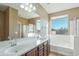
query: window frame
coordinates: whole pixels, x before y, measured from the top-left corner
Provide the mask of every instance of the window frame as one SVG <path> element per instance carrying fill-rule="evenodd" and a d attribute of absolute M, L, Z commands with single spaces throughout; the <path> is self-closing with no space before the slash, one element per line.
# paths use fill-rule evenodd
<path fill-rule="evenodd" d="M 53 31 L 51 30 L 52 28 L 51 22 L 52 20 L 57 18 L 68 17 L 68 34 L 66 35 L 69 35 L 70 31 L 69 32 L 70 26 L 69 19 L 69 15 L 67 14 L 63 15 L 51 16 L 50 19 L 50 33 Z M 55 34 L 58 35 L 62 35 L 60 34 Z"/>

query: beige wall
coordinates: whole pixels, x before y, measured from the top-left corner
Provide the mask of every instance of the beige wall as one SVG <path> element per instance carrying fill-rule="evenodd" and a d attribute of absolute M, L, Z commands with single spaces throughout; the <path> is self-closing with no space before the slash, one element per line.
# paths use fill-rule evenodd
<path fill-rule="evenodd" d="M 18 15 L 18 11 L 12 8 L 9 8 L 9 36 L 14 37 L 15 35 L 16 30 L 17 32 L 17 23 Z"/>
<path fill-rule="evenodd" d="M 26 24 L 27 26 L 28 22 L 28 19 L 26 19 L 22 17 L 19 17 L 18 15 L 18 22 L 23 23 L 21 24 Z"/>
<path fill-rule="evenodd" d="M 0 11 L 0 36 L 1 40 L 6 40 L 9 34 L 9 8 L 8 8 L 4 11 Z"/>
<path fill-rule="evenodd" d="M 32 19 L 29 19 L 28 22 L 28 24 L 35 24 L 36 20 Z"/>
<path fill-rule="evenodd" d="M 0 38 L 3 39 L 4 39 L 4 13 L 0 11 Z"/>
<path fill-rule="evenodd" d="M 4 17 L 5 15 L 4 19 L 5 17 L 4 24 L 4 28 L 5 32 L 4 30 L 5 39 L 7 39 L 9 35 L 9 8 L 7 8 L 4 12 Z"/>

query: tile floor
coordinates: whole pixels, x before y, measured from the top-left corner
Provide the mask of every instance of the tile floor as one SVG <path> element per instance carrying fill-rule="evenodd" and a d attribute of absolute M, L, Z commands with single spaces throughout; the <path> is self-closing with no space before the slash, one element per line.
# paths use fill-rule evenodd
<path fill-rule="evenodd" d="M 65 56 L 56 52 L 50 52 L 49 56 Z"/>

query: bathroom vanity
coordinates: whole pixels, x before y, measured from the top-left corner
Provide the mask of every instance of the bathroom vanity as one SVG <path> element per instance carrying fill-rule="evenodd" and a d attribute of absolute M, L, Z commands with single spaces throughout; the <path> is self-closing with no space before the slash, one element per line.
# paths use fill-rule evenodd
<path fill-rule="evenodd" d="M 49 47 L 50 49 L 49 44 L 49 40 L 47 39 L 40 39 L 32 38 L 28 39 L 24 38 L 22 39 L 17 39 L 17 42 L 15 46 L 11 46 L 10 42 L 15 42 L 13 41 L 8 41 L 1 43 L 0 48 L 1 48 L 0 51 L 0 55 L 3 56 L 45 56 L 49 55 Z"/>
<path fill-rule="evenodd" d="M 48 40 L 40 44 L 31 50 L 22 55 L 23 56 L 48 56 L 49 54 L 49 44 L 48 43 L 49 41 Z"/>

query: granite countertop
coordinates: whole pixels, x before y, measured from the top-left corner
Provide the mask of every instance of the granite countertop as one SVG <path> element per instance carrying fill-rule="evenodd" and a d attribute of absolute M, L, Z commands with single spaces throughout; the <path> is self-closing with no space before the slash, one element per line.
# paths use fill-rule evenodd
<path fill-rule="evenodd" d="M 48 40 L 49 39 L 39 39 L 33 38 L 25 39 L 27 38 L 23 38 L 21 39 L 17 39 L 17 45 L 12 47 L 10 45 L 10 41 L 0 42 L 0 55 L 3 56 L 19 56 L 27 52 L 36 47 L 44 42 Z M 15 51 L 16 51 L 16 52 L 15 53 Z"/>

